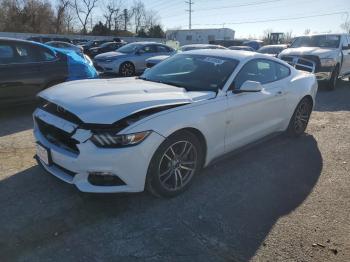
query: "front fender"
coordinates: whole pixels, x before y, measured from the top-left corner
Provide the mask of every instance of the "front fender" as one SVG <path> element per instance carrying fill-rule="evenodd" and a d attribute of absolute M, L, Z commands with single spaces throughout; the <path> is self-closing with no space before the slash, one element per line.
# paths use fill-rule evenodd
<path fill-rule="evenodd" d="M 207 144 L 207 156 L 206 163 L 209 163 L 212 159 L 221 154 L 224 153 L 225 147 L 224 148 L 225 142 L 224 140 L 226 128 L 226 97 L 220 97 L 213 99 L 182 106 L 168 110 L 146 118 L 136 123 L 121 132 L 122 134 L 140 132 L 147 130 L 153 130 L 164 137 L 168 137 L 172 134 L 179 130 L 187 128 L 192 128 L 196 129 L 203 134 Z"/>

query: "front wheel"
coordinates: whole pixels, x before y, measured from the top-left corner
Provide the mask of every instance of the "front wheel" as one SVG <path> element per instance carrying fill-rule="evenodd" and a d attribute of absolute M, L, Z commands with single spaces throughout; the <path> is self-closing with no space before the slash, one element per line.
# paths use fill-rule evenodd
<path fill-rule="evenodd" d="M 312 103 L 309 98 L 305 97 L 304 97 L 299 103 L 296 108 L 294 113 L 290 121 L 287 132 L 290 136 L 295 137 L 302 135 L 305 131 L 307 127 L 311 115 L 312 109 Z"/>
<path fill-rule="evenodd" d="M 331 78 L 328 83 L 328 90 L 332 90 L 331 91 L 335 89 L 338 81 L 339 73 L 339 66 L 336 66 L 336 67 L 332 73 Z"/>
<path fill-rule="evenodd" d="M 193 181 L 194 176 L 198 173 L 202 166 L 203 160 L 203 156 L 202 147 L 198 139 L 190 132 L 186 131 L 182 131 L 170 136 L 159 146 L 152 159 L 150 164 L 147 176 L 147 188 L 154 196 L 172 197 L 181 193 L 189 187 Z"/>
<path fill-rule="evenodd" d="M 135 75 L 135 68 L 133 64 L 129 62 L 124 62 L 126 63 L 121 64 L 119 71 L 119 74 L 124 77 L 130 77 Z"/>

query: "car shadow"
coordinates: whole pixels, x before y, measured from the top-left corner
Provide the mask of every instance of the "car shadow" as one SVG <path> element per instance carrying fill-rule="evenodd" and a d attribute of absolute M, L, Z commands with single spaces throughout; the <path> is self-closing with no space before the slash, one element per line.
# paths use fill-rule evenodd
<path fill-rule="evenodd" d="M 31 115 L 35 109 L 35 103 L 30 104 L 18 106 L 13 106 L 5 108 L 0 108 L 0 137 L 9 135 L 30 129 L 33 127 L 33 121 Z"/>
<path fill-rule="evenodd" d="M 317 94 L 316 101 L 315 111 L 327 112 L 340 111 L 350 111 L 350 81 L 346 80 L 339 80 L 336 89 L 332 91 L 327 90 L 327 85 L 320 83 L 319 85 L 319 89 Z"/>
<path fill-rule="evenodd" d="M 157 199 L 146 193 L 134 194 L 89 195 L 77 192 L 75 187 L 68 185 L 45 173 L 37 165 L 0 181 L 0 205 L 2 210 L 0 218 L 0 261 L 20 260 L 33 261 L 61 261 L 62 257 L 67 261 L 180 261 L 247 261 L 252 258 L 258 249 L 264 245 L 264 240 L 278 219 L 288 214 L 300 206 L 312 191 L 318 180 L 322 170 L 323 160 L 314 136 L 306 135 L 298 139 L 290 139 L 283 136 L 276 137 L 228 157 L 205 169 L 196 179 L 190 189 L 178 197 L 170 199 Z"/>

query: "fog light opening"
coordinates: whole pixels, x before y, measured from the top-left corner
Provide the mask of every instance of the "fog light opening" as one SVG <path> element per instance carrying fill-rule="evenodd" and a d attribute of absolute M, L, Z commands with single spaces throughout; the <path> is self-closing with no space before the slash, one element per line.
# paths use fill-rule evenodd
<path fill-rule="evenodd" d="M 119 186 L 126 185 L 126 183 L 122 180 L 115 174 L 110 172 L 89 172 L 88 179 L 89 183 L 96 186 Z"/>

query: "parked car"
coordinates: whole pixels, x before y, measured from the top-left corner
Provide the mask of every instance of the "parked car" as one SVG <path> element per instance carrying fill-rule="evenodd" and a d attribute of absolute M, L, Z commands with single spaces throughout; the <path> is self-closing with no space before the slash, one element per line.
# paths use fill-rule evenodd
<path fill-rule="evenodd" d="M 254 50 L 258 50 L 263 45 L 263 41 L 259 40 L 249 40 L 245 41 L 241 44 L 243 45 L 252 47 Z"/>
<path fill-rule="evenodd" d="M 94 58 L 96 55 L 108 52 L 115 51 L 119 48 L 126 44 L 125 42 L 107 42 L 97 47 L 91 48 L 87 51 L 87 54 L 92 58 Z"/>
<path fill-rule="evenodd" d="M 314 73 L 319 81 L 327 82 L 329 90 L 335 89 L 338 79 L 348 77 L 350 76 L 350 34 L 319 34 L 315 35 L 296 37 L 290 47 L 279 54 L 279 58 L 287 62 L 298 69 Z"/>
<path fill-rule="evenodd" d="M 275 57 L 278 57 L 279 54 L 288 47 L 287 45 L 283 44 L 279 45 L 268 45 L 264 46 L 257 50 L 257 52 L 268 55 Z"/>
<path fill-rule="evenodd" d="M 75 51 L 77 53 L 82 55 L 83 53 L 83 48 L 66 42 L 55 41 L 52 41 L 44 43 L 52 47 L 65 49 Z"/>
<path fill-rule="evenodd" d="M 70 82 L 53 87 L 40 93 L 42 103 L 34 113 L 34 134 L 37 145 L 36 157 L 40 165 L 47 171 L 65 182 L 76 185 L 80 191 L 97 193 L 140 192 L 146 188 L 156 195 L 168 197 L 174 196 L 186 190 L 200 171 L 217 157 L 276 132 L 287 132 L 292 136 L 299 136 L 303 134 L 307 126 L 315 101 L 317 82 L 314 75 L 298 71 L 283 61 L 257 53 L 226 50 L 196 50 L 178 54 L 149 69 L 140 78 L 108 79 Z"/>
<path fill-rule="evenodd" d="M 94 59 L 94 64 L 97 70 L 104 73 L 117 73 L 125 77 L 129 77 L 142 72 L 146 69 L 146 59 L 159 55 L 170 55 L 174 53 L 174 49 L 166 45 L 158 43 L 152 42 L 137 42 L 128 44 L 120 48 L 115 52 L 108 52 L 103 54 L 97 55 Z"/>
<path fill-rule="evenodd" d="M 183 52 L 186 51 L 194 50 L 207 49 L 227 49 L 227 48 L 220 45 L 204 44 L 192 44 L 190 45 L 185 45 L 181 47 L 180 48 L 179 50 Z"/>
<path fill-rule="evenodd" d="M 220 45 L 204 44 L 194 44 L 190 45 L 185 45 L 181 47 L 180 48 L 177 52 L 182 52 L 194 50 L 207 49 L 227 49 L 227 48 Z M 161 55 L 159 56 L 152 57 L 146 60 L 146 64 L 147 68 L 150 68 L 154 66 L 164 60 L 170 57 L 170 55 Z M 172 55 L 176 54 L 175 52 L 171 54 Z"/>
<path fill-rule="evenodd" d="M 0 106 L 5 106 L 11 104 L 28 102 L 34 100 L 36 94 L 42 90 L 55 84 L 71 80 L 91 78 L 97 78 L 97 71 L 83 58 L 72 51 L 53 48 L 49 46 L 38 43 L 22 40 L 6 38 L 0 38 Z"/>
<path fill-rule="evenodd" d="M 104 43 L 109 42 L 109 40 L 94 40 L 86 42 L 81 45 L 79 45 L 83 48 L 84 52 L 84 53 L 88 53 L 89 49 L 92 48 L 97 47 L 103 44 Z"/>
<path fill-rule="evenodd" d="M 251 52 L 255 51 L 252 47 L 248 46 L 231 46 L 229 47 L 228 48 L 228 49 L 232 50 L 236 50 L 249 51 L 253 51 Z"/>

